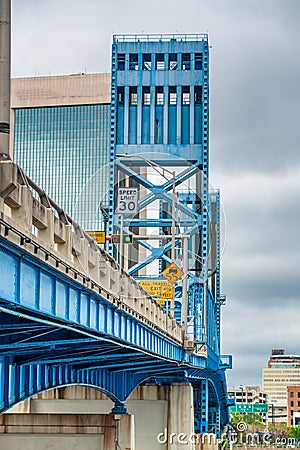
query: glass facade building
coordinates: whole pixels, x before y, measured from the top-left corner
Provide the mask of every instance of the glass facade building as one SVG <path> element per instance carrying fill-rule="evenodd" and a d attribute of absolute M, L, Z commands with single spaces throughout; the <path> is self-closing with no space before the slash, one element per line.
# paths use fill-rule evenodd
<path fill-rule="evenodd" d="M 22 167 L 26 174 L 36 182 L 61 207 L 69 214 L 76 219 L 85 230 L 103 230 L 100 202 L 106 208 L 106 194 L 109 189 L 109 171 L 102 169 L 109 163 L 110 141 L 110 104 L 87 104 L 83 105 L 14 108 L 14 160 Z"/>

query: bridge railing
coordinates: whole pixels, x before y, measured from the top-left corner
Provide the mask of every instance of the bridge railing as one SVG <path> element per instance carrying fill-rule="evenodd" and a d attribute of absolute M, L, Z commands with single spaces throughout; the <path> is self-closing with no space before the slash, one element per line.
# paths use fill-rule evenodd
<path fill-rule="evenodd" d="M 1 161 L 0 166 L 0 198 L 1 234 L 18 244 L 24 245 L 26 250 L 54 265 L 59 270 L 82 281 L 85 286 L 100 293 L 105 294 L 107 299 L 125 310 L 130 314 L 137 316 L 151 326 L 166 334 L 177 341 L 182 341 L 182 328 L 126 271 L 122 269 L 114 259 L 109 255 L 64 211 L 38 186 L 27 176 L 19 166 L 11 161 Z M 38 194 L 36 199 L 34 193 Z"/>

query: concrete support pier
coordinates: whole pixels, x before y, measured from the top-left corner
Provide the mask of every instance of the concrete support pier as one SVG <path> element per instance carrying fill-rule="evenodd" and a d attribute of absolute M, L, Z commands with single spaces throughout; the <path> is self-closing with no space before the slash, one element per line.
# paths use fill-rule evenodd
<path fill-rule="evenodd" d="M 193 395 L 193 389 L 190 383 L 172 383 L 170 387 L 169 402 L 168 429 L 168 450 L 182 450 L 183 447 L 186 450 L 194 450 L 194 446 L 192 437 L 194 433 L 194 418 Z"/>
<path fill-rule="evenodd" d="M 132 415 L 90 414 L 65 414 L 6 414 L 0 416 L 0 449 L 21 450 L 60 450 L 64 448 L 71 450 L 114 450 L 117 448 L 120 450 L 135 450 L 134 437 L 134 419 Z"/>

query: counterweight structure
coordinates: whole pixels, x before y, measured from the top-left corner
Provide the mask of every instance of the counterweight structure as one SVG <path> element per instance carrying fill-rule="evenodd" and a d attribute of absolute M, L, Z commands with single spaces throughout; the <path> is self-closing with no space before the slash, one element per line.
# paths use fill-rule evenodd
<path fill-rule="evenodd" d="M 211 193 L 209 187 L 209 47 L 207 34 L 191 35 L 117 35 L 113 36 L 112 55 L 111 117 L 111 157 L 109 221 L 110 233 L 135 233 L 136 251 L 126 249 L 128 271 L 137 278 L 162 278 L 162 271 L 172 262 L 182 267 L 182 242 L 176 238 L 175 251 L 172 255 L 172 240 L 162 240 L 158 248 L 153 241 L 138 239 L 138 235 L 156 233 L 170 235 L 175 221 L 175 233 L 189 235 L 188 264 L 188 293 L 186 330 L 188 339 L 201 346 L 205 346 L 215 354 L 219 354 L 220 322 L 220 197 L 218 192 Z M 137 215 L 124 215 L 121 222 L 116 212 L 116 193 L 119 186 L 140 186 L 140 196 Z M 179 279 L 175 286 L 175 317 L 182 321 L 182 285 Z M 143 257 L 136 257 L 139 248 L 144 249 Z M 158 273 L 154 274 L 153 263 L 156 259 L 160 262 L 155 266 Z M 110 247 L 110 251 L 116 255 L 116 248 Z M 153 170 L 161 175 L 153 176 Z"/>

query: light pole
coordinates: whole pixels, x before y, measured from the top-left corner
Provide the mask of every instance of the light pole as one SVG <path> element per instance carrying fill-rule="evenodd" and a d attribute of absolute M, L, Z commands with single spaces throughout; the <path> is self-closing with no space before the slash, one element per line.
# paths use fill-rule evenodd
<path fill-rule="evenodd" d="M 0 159 L 6 160 L 10 158 L 9 146 L 10 134 L 10 33 L 11 11 L 11 4 L 10 0 L 1 0 L 0 5 L 0 63 L 1 68 L 0 77 Z"/>
<path fill-rule="evenodd" d="M 161 176 L 167 181 L 171 180 L 165 176 L 165 172 L 171 175 L 172 179 L 172 197 L 171 214 L 172 218 L 171 233 L 171 261 L 175 263 L 175 249 L 176 237 L 175 239 L 176 227 L 175 215 L 176 205 L 176 175 L 175 171 L 172 172 L 147 158 L 141 155 L 116 154 L 117 158 L 136 158 L 140 159 L 144 161 L 151 167 Z M 171 300 L 170 313 L 171 317 L 174 318 L 174 295 Z M 187 287 L 185 287 L 186 293 L 187 291 Z M 183 278 L 187 278 L 187 276 Z M 122 229 L 122 223 L 121 226 Z"/>
<path fill-rule="evenodd" d="M 242 385 L 240 385 L 240 389 L 242 393 L 242 403 L 244 403 L 244 386 Z"/>

